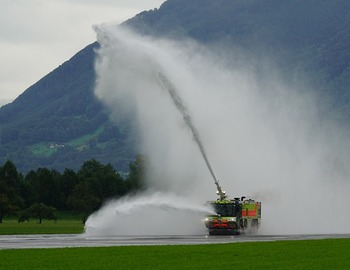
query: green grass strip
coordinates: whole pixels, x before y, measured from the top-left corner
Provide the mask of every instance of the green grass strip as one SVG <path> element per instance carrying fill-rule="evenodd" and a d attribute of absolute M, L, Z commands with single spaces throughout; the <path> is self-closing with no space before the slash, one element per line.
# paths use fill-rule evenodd
<path fill-rule="evenodd" d="M 136 246 L 89 248 L 34 249 L 16 250 L 0 250 L 0 269 L 134 269 L 241 269 L 342 269 L 350 269 L 350 239 L 328 239 L 326 240 L 258 242 L 207 245 L 149 246 Z"/>
<path fill-rule="evenodd" d="M 83 225 L 81 220 L 77 219 L 66 219 L 54 221 L 50 220 L 43 220 L 40 225 L 37 220 L 33 219 L 29 222 L 18 223 L 18 221 L 14 219 L 5 219 L 1 225 L 0 223 L 0 235 L 26 234 L 75 234 L 82 233 L 84 225 Z"/>

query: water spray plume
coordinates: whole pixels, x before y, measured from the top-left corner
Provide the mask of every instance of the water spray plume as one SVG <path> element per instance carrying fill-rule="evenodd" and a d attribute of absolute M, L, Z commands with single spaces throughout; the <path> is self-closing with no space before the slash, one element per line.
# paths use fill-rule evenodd
<path fill-rule="evenodd" d="M 102 230 L 107 226 L 111 234 L 160 233 L 177 233 L 180 225 L 206 230 L 201 222 L 202 211 L 194 218 L 192 212 L 173 209 L 169 206 L 182 200 L 187 208 L 194 205 L 198 206 L 212 199 L 213 184 L 205 180 L 209 171 L 219 192 L 223 193 L 210 162 L 215 160 L 215 169 L 220 172 L 220 178 L 225 179 L 225 188 L 261 201 L 264 207 L 260 233 L 267 234 L 335 233 L 349 233 L 350 216 L 344 214 L 350 202 L 350 166 L 350 148 L 348 132 L 343 126 L 327 121 L 327 115 L 321 115 L 318 109 L 319 105 L 314 97 L 302 83 L 304 78 L 298 78 L 296 85 L 287 84 L 278 73 L 284 71 L 271 65 L 274 56 L 267 62 L 251 59 L 251 54 L 230 48 L 228 54 L 222 46 L 212 51 L 191 41 L 179 42 L 142 36 L 118 27 L 102 25 L 95 28 L 101 46 L 97 51 L 96 72 L 97 78 L 95 94 L 110 109 L 112 116 L 117 118 L 127 111 L 135 115 L 140 145 L 139 152 L 147 154 L 152 169 L 147 174 L 146 187 L 166 194 L 159 197 L 158 203 L 149 203 L 153 197 L 149 194 L 129 198 L 123 205 L 127 207 L 135 202 L 141 203 L 131 211 L 123 214 L 120 207 L 123 201 L 113 201 L 89 218 L 88 226 Z M 159 228 L 163 217 L 175 221 L 167 224 L 167 228 Z M 225 60 L 219 57 L 217 51 L 225 55 Z M 118 229 L 119 223 L 126 223 L 125 227 Z M 198 158 L 198 147 L 204 159 Z M 188 128 L 193 135 L 193 140 L 188 134 Z M 192 233 L 184 229 L 183 234 Z M 182 196 L 170 196 L 169 193 Z"/>
<path fill-rule="evenodd" d="M 179 95 L 175 87 L 169 80 L 165 75 L 159 72 L 158 77 L 163 88 L 165 88 L 169 94 L 175 106 L 181 114 L 186 125 L 190 130 L 193 136 L 193 138 L 197 145 L 207 166 L 217 188 L 217 192 L 221 200 L 223 200 L 226 198 L 226 194 L 222 189 L 216 176 L 209 160 L 203 143 L 197 130 L 185 105 L 183 101 Z"/>
<path fill-rule="evenodd" d="M 88 236 L 111 235 L 174 235 L 201 234 L 205 233 L 201 223 L 202 217 L 208 214 L 214 213 L 209 206 L 201 206 L 186 198 L 171 193 L 150 192 L 141 194 L 133 196 L 128 196 L 118 200 L 111 201 L 105 204 L 103 208 L 89 217 L 85 225 L 85 231 Z"/>

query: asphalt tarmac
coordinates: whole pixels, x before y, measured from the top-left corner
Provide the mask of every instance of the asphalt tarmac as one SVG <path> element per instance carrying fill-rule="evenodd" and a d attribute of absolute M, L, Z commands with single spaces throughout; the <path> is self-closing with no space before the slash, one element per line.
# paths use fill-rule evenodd
<path fill-rule="evenodd" d="M 226 236 L 213 236 L 203 235 L 181 236 L 106 236 L 89 236 L 85 234 L 73 235 L 59 235 L 56 234 L 52 235 L 4 235 L 0 236 L 0 249 L 17 249 L 40 248 L 56 248 L 79 247 L 95 247 L 118 246 L 131 246 L 136 245 L 140 246 L 153 245 L 183 245 L 206 244 L 222 244 L 227 243 L 250 242 L 270 241 L 291 240 L 331 239 L 350 238 L 350 234 L 336 234 L 292 235 L 248 235 Z"/>

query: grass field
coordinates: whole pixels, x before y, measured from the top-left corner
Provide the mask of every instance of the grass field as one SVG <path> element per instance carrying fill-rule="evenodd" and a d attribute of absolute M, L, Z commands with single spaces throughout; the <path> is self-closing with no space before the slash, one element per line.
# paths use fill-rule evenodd
<path fill-rule="evenodd" d="M 289 241 L 246 243 L 241 243 L 214 245 L 164 246 L 137 246 L 117 247 L 83 248 L 41 249 L 7 250 L 0 250 L 0 269 L 134 269 L 241 269 L 346 269 L 350 269 L 350 239 L 339 239 L 335 240 Z"/>
<path fill-rule="evenodd" d="M 0 226 L 0 235 L 23 234 L 73 234 L 82 233 L 84 226 L 79 216 L 72 215 L 65 213 L 59 215 L 57 222 L 50 220 L 42 220 L 41 224 L 38 223 L 38 220 L 34 219 L 30 219 L 30 222 L 19 223 L 15 217 L 11 218 L 5 218 Z"/>
<path fill-rule="evenodd" d="M 56 144 L 58 142 L 48 142 L 35 144 L 28 147 L 29 151 L 31 151 L 33 155 L 39 156 L 50 157 L 53 153 L 57 152 L 58 149 L 62 147 L 62 145 L 68 145 L 81 150 L 87 147 L 90 140 L 95 138 L 103 131 L 103 127 L 101 127 L 96 130 L 90 133 L 68 142 Z"/>

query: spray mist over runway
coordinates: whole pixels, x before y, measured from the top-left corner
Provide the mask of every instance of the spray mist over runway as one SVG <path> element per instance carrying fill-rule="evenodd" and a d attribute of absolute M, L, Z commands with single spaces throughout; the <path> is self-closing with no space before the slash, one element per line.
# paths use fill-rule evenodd
<path fill-rule="evenodd" d="M 99 211 L 90 216 L 85 225 L 87 235 L 95 236 L 98 235 L 121 235 L 125 236 L 132 235 L 192 235 L 205 234 L 205 229 L 202 225 L 203 216 L 215 213 L 208 207 L 198 205 L 194 202 L 181 196 L 169 193 L 149 192 L 136 196 L 126 197 L 119 200 L 109 202 Z"/>
<path fill-rule="evenodd" d="M 350 219 L 345 210 L 349 204 L 350 143 L 345 130 L 335 123 L 329 122 L 318 110 L 318 100 L 311 92 L 306 90 L 301 78 L 293 85 L 287 85 L 270 62 L 244 61 L 246 54 L 234 49 L 225 54 L 223 48 L 209 49 L 187 40 L 179 42 L 140 36 L 119 27 L 102 25 L 95 28 L 100 46 L 96 68 L 97 79 L 95 93 L 111 110 L 114 117 L 129 113 L 136 115 L 142 147 L 140 151 L 149 157 L 150 169 L 147 176 L 147 184 L 150 189 L 157 191 L 161 199 L 156 203 L 150 204 L 153 192 L 111 202 L 87 220 L 87 232 L 93 230 L 98 234 L 162 234 L 193 233 L 179 228 L 178 219 L 187 226 L 199 230 L 204 229 L 201 219 L 203 212 L 199 211 L 198 216 L 186 211 L 173 211 L 176 207 L 155 206 L 165 199 L 167 206 L 182 201 L 188 209 L 194 206 L 197 210 L 205 201 L 216 199 L 215 190 L 210 180 L 211 176 L 216 179 L 214 172 L 207 173 L 212 164 L 220 175 L 221 183 L 231 198 L 245 196 L 262 201 L 262 222 L 261 233 L 270 234 L 315 233 L 349 233 Z M 160 82 L 159 73 L 164 74 L 182 100 L 184 111 L 191 111 L 190 123 L 197 124 L 191 136 L 185 114 L 181 114 L 164 84 Z M 200 141 L 205 143 L 204 156 L 210 157 L 210 163 L 203 162 L 194 134 L 200 134 Z M 139 211 L 122 212 L 120 206 L 127 207 L 137 201 Z M 162 231 L 161 220 L 165 220 L 164 211 L 171 217 L 171 222 L 167 223 L 166 232 Z M 141 214 L 147 219 L 147 224 L 137 218 Z M 222 55 L 233 58 L 226 59 L 217 55 L 218 50 Z M 123 228 L 118 225 L 129 219 Z"/>

